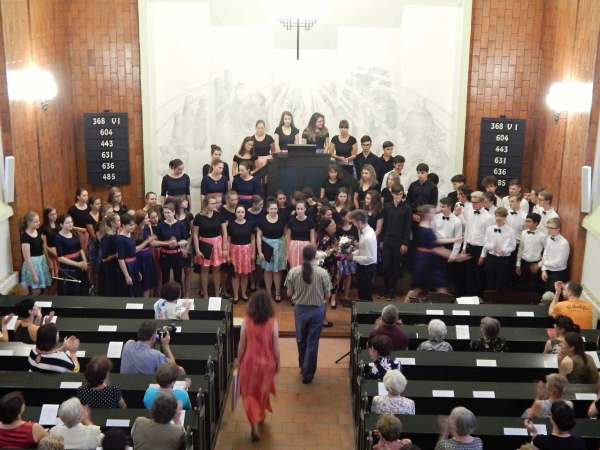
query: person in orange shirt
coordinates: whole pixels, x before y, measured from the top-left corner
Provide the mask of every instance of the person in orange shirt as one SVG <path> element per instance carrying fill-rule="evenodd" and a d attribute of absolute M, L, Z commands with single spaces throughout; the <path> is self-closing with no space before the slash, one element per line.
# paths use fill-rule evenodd
<path fill-rule="evenodd" d="M 555 295 L 549 307 L 548 314 L 553 317 L 559 315 L 563 315 L 571 318 L 575 324 L 579 325 L 581 329 L 593 329 L 593 313 L 592 306 L 586 301 L 580 299 L 582 292 L 582 287 L 580 283 L 573 281 L 565 283 L 561 281 L 555 281 Z M 561 292 L 564 300 L 559 302 Z"/>

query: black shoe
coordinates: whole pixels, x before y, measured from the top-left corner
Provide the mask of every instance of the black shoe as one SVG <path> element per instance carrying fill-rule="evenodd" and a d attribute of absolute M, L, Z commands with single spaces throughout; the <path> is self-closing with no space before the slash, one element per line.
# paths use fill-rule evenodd
<path fill-rule="evenodd" d="M 302 383 L 304 384 L 308 384 L 312 382 L 313 378 L 308 378 L 304 379 L 303 377 Z"/>
<path fill-rule="evenodd" d="M 239 303 L 239 299 L 234 299 L 233 302 L 233 304 L 238 304 Z"/>
<path fill-rule="evenodd" d="M 325 328 L 328 328 L 333 327 L 333 323 L 328 321 L 328 322 L 323 324 L 324 329 Z"/>
<path fill-rule="evenodd" d="M 395 299 L 395 292 L 392 290 L 390 290 L 387 295 L 387 301 L 394 301 Z"/>
<path fill-rule="evenodd" d="M 377 296 L 378 299 L 381 299 L 387 296 L 389 292 L 390 291 L 383 289 L 385 290 L 380 291 L 378 295 Z"/>
<path fill-rule="evenodd" d="M 275 302 L 277 303 L 281 303 L 281 295 L 276 295 L 275 298 Z"/>

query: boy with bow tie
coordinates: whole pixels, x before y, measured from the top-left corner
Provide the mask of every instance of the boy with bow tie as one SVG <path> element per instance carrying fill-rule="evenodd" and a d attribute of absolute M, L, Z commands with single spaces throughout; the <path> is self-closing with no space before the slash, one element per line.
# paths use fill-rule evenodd
<path fill-rule="evenodd" d="M 540 288 L 540 262 L 545 245 L 547 236 L 537 228 L 541 218 L 539 214 L 535 213 L 529 213 L 524 221 L 525 228 L 521 233 L 521 237 L 517 255 L 515 272 L 521 279 L 521 285 L 526 286 L 530 292 L 539 292 Z"/>
<path fill-rule="evenodd" d="M 554 292 L 556 281 L 567 282 L 567 263 L 570 251 L 570 247 L 568 242 L 560 233 L 562 223 L 558 217 L 553 217 L 547 221 L 547 225 L 548 237 L 542 259 L 542 279 L 546 284 L 546 290 Z"/>
<path fill-rule="evenodd" d="M 487 290 L 502 290 L 507 288 L 509 283 L 510 263 L 510 256 L 516 247 L 516 240 L 514 230 L 506 225 L 506 220 L 508 213 L 505 207 L 500 207 L 495 211 L 494 216 L 496 224 L 488 227 L 485 234 L 484 244 L 479 261 L 480 266 L 485 263 L 485 269 L 487 284 Z"/>

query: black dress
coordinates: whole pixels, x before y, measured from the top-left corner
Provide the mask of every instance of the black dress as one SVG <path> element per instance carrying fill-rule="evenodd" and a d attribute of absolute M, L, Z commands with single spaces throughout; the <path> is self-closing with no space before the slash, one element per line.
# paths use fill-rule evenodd
<path fill-rule="evenodd" d="M 161 185 L 161 196 L 167 198 L 171 198 L 177 196 L 190 195 L 190 178 L 187 174 L 183 174 L 180 178 L 174 178 L 167 174 L 163 177 Z"/>
<path fill-rule="evenodd" d="M 294 144 L 295 140 L 295 136 L 301 132 L 296 128 L 291 126 L 291 131 L 290 135 L 284 134 L 282 127 L 277 127 L 274 133 L 279 136 L 279 146 L 280 150 L 287 150 L 289 144 Z"/>
<path fill-rule="evenodd" d="M 230 178 L 230 173 L 228 165 L 226 162 L 222 162 L 224 166 L 222 174 L 229 182 Z M 205 164 L 202 169 L 203 177 L 207 176 L 209 174 L 211 166 L 210 164 Z"/>
<path fill-rule="evenodd" d="M 347 188 L 347 184 L 342 180 L 337 178 L 334 184 L 330 182 L 329 177 L 321 183 L 321 187 L 324 191 L 324 196 L 331 202 L 335 202 L 336 196 L 338 189 L 343 188 L 341 187 Z"/>
<path fill-rule="evenodd" d="M 98 296 L 114 297 L 118 296 L 116 279 L 119 268 L 117 257 L 111 260 L 106 262 L 101 261 L 99 267 Z M 102 237 L 100 241 L 100 249 L 101 259 L 107 259 L 109 256 L 117 254 L 115 239 L 117 235 L 111 235 L 107 234 Z"/>
<path fill-rule="evenodd" d="M 124 297 L 141 297 L 142 293 L 140 275 L 136 254 L 135 244 L 135 240 L 133 236 L 129 237 L 122 235 L 116 235 L 116 247 L 119 261 L 124 260 L 127 271 L 132 280 L 133 284 L 128 286 L 127 282 L 119 263 L 118 278 L 117 276 L 118 295 Z"/>
<path fill-rule="evenodd" d="M 90 284 L 87 271 L 61 262 L 60 265 L 59 278 L 64 278 L 65 281 L 58 281 L 58 291 L 59 295 L 76 296 L 89 296 Z M 81 263 L 82 259 L 80 251 L 82 250 L 79 239 L 73 234 L 69 239 L 58 232 L 55 237 L 55 245 L 57 253 L 57 257 L 65 257 L 70 260 Z"/>
<path fill-rule="evenodd" d="M 335 282 L 337 278 L 338 270 L 338 262 L 335 254 L 331 253 L 330 255 L 325 258 L 321 267 L 326 270 L 330 277 L 332 284 L 332 288 L 331 292 L 334 293 L 336 292 L 337 286 Z M 334 235 L 326 234 L 317 242 L 317 251 L 328 251 L 332 249 L 337 247 L 338 243 L 337 237 Z"/>

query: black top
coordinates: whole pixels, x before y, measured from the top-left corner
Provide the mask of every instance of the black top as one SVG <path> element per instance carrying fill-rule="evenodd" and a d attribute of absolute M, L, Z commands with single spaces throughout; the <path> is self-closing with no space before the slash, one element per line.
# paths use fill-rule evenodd
<path fill-rule="evenodd" d="M 71 238 L 66 238 L 58 232 L 55 237 L 55 242 L 57 257 L 61 257 L 79 252 L 82 248 L 78 237 L 72 234 Z M 69 258 L 75 260 L 77 258 Z"/>
<path fill-rule="evenodd" d="M 278 214 L 279 216 L 284 218 L 286 223 L 288 222 L 295 208 L 291 205 L 286 205 L 284 208 L 278 207 Z"/>
<path fill-rule="evenodd" d="M 232 190 L 236 191 L 240 197 L 239 201 L 247 207 L 249 206 L 251 199 L 247 198 L 241 198 L 242 196 L 246 196 L 260 195 L 261 187 L 259 181 L 253 177 L 248 180 L 243 180 L 241 177 L 237 176 L 233 178 L 232 186 Z"/>
<path fill-rule="evenodd" d="M 289 135 L 284 134 L 282 127 L 277 127 L 274 133 L 279 136 L 279 146 L 281 150 L 287 150 L 289 144 L 294 144 L 295 140 L 295 136 L 301 132 L 296 128 L 291 126 L 291 134 Z"/>
<path fill-rule="evenodd" d="M 383 218 L 383 213 L 380 209 L 376 215 L 369 215 L 368 218 L 368 225 L 375 230 L 376 230 L 377 226 L 377 222 L 378 220 Z"/>
<path fill-rule="evenodd" d="M 418 179 L 410 184 L 406 198 L 406 202 L 412 209 L 412 211 L 416 213 L 418 206 L 430 204 L 429 205 L 437 206 L 438 201 L 438 190 L 436 185 L 430 180 L 426 180 L 422 185 Z"/>
<path fill-rule="evenodd" d="M 185 218 L 179 219 L 178 217 L 177 220 L 183 223 L 186 229 L 188 237 L 191 235 L 192 227 L 192 223 L 194 219 L 194 217 L 192 213 L 186 210 L 185 213 Z M 146 232 L 146 228 L 148 228 L 147 226 L 144 230 L 144 232 Z M 146 237 L 148 236 L 144 236 L 144 240 Z"/>
<path fill-rule="evenodd" d="M 231 237 L 231 244 L 238 245 L 247 245 L 251 243 L 251 235 L 253 234 L 254 224 L 249 220 L 245 220 L 244 224 L 240 224 L 234 221 L 230 222 L 227 227 L 228 232 L 228 236 Z"/>
<path fill-rule="evenodd" d="M 88 211 L 86 218 L 86 225 L 92 225 L 93 229 L 96 230 L 96 226 L 98 225 L 99 221 L 97 221 Z M 100 214 L 99 217 L 100 218 L 101 218 Z"/>
<path fill-rule="evenodd" d="M 366 191 L 359 187 L 358 186 L 355 192 L 358 194 L 358 200 L 360 205 L 362 206 L 362 202 L 363 204 L 366 195 L 369 190 L 374 190 L 379 191 L 380 187 L 379 183 L 376 182 L 370 186 Z"/>
<path fill-rule="evenodd" d="M 383 156 L 379 158 L 376 168 L 375 166 L 378 181 L 381 184 L 386 173 L 387 173 L 394 169 L 394 159 L 392 155 L 388 161 L 386 161 Z"/>
<path fill-rule="evenodd" d="M 208 175 L 202 179 L 201 184 L 201 194 L 204 195 L 215 193 L 221 194 L 223 197 L 229 189 L 227 177 L 223 176 L 217 181 Z"/>
<path fill-rule="evenodd" d="M 349 237 L 358 241 L 359 239 L 360 234 L 356 226 L 352 225 L 351 224 L 351 228 L 349 230 L 345 230 L 341 227 L 337 228 L 335 234 L 338 239 L 344 236 L 345 236 Z"/>
<path fill-rule="evenodd" d="M 167 174 L 163 177 L 161 185 L 161 196 L 168 197 L 166 196 L 172 197 L 177 196 L 190 195 L 190 179 L 188 175 L 184 174 L 178 178 L 174 178 Z"/>
<path fill-rule="evenodd" d="M 102 237 L 100 241 L 101 249 L 101 253 L 102 259 L 107 259 L 108 257 L 117 253 L 116 248 L 116 235 L 107 234 Z"/>
<path fill-rule="evenodd" d="M 316 224 L 317 224 L 318 218 L 318 213 L 319 213 L 317 204 L 315 204 L 307 207 L 305 214 L 308 217 Z"/>
<path fill-rule="evenodd" d="M 384 205 L 389 202 L 392 202 L 393 200 L 393 196 L 391 192 L 388 187 L 385 187 L 381 192 L 381 196 L 384 202 Z"/>
<path fill-rule="evenodd" d="M 310 231 L 315 229 L 315 223 L 311 219 L 307 217 L 302 221 L 298 220 L 298 218 L 294 216 L 288 222 L 287 226 L 291 231 L 291 240 L 298 241 L 310 241 Z"/>
<path fill-rule="evenodd" d="M 119 210 L 115 210 L 113 211 L 121 217 L 128 212 L 128 208 L 125 204 L 121 204 L 121 206 Z M 114 207 L 113 208 L 114 210 Z"/>
<path fill-rule="evenodd" d="M 335 183 L 330 182 L 329 178 L 327 178 L 322 182 L 321 187 L 324 191 L 325 197 L 331 202 L 335 201 L 336 194 L 338 189 L 342 187 L 347 187 L 345 182 L 339 178 L 337 178 Z"/>
<path fill-rule="evenodd" d="M 308 145 L 309 144 L 316 144 L 316 149 L 325 149 L 325 144 L 326 138 L 330 137 L 328 132 L 324 135 L 317 134 L 314 140 L 310 139 L 308 134 L 305 129 L 305 131 L 302 135 L 302 139 L 306 139 Z"/>
<path fill-rule="evenodd" d="M 274 223 L 269 222 L 266 215 L 263 219 L 258 225 L 258 227 L 262 232 L 264 237 L 270 239 L 280 239 L 284 234 L 285 229 L 286 225 L 286 219 L 280 215 L 278 215 L 277 221 Z"/>
<path fill-rule="evenodd" d="M 54 247 L 55 245 L 54 241 L 55 237 L 59 230 L 58 227 L 52 228 L 48 225 L 42 225 L 40 228 L 41 232 L 45 237 L 46 235 L 46 242 L 48 247 Z"/>
<path fill-rule="evenodd" d="M 212 218 L 201 214 L 197 214 L 194 219 L 193 225 L 199 227 L 199 231 L 198 236 L 205 238 L 213 238 L 222 235 L 222 229 L 221 225 L 227 222 L 221 214 L 217 212 L 213 212 Z"/>
<path fill-rule="evenodd" d="M 411 208 L 404 202 L 400 202 L 396 207 L 392 201 L 384 205 L 383 212 L 383 229 L 381 233 L 382 241 L 387 244 L 394 245 L 404 245 L 408 246 L 411 232 L 412 214 Z"/>
<path fill-rule="evenodd" d="M 225 162 L 223 162 L 224 167 L 223 170 L 222 174 L 229 182 L 230 178 L 230 174 L 228 164 Z M 203 177 L 206 177 L 209 173 L 211 166 L 210 164 L 205 164 L 203 167 L 202 171 Z"/>
<path fill-rule="evenodd" d="M 587 449 L 584 439 L 576 436 L 562 437 L 551 435 L 537 435 L 533 437 L 532 442 L 538 450 L 583 450 Z"/>
<path fill-rule="evenodd" d="M 357 140 L 353 136 L 349 136 L 348 141 L 344 143 L 340 142 L 339 135 L 336 135 L 331 139 L 331 143 L 333 143 L 335 147 L 335 154 L 340 157 L 348 158 L 348 157 L 352 156 L 352 146 L 357 144 Z"/>
<path fill-rule="evenodd" d="M 361 150 L 358 154 L 354 161 L 357 179 L 361 178 L 362 169 L 365 164 L 369 164 L 373 166 L 376 171 L 379 160 L 379 157 L 370 152 L 366 158 Z"/>
<path fill-rule="evenodd" d="M 128 237 L 120 234 L 116 236 L 116 246 L 118 257 L 118 259 L 126 259 L 136 257 L 135 240 L 134 236 Z"/>
<path fill-rule="evenodd" d="M 222 205 L 219 210 L 219 213 L 224 217 L 226 221 L 230 223 L 236 220 L 236 217 L 235 212 L 229 212 L 225 207 L 225 205 Z"/>
<path fill-rule="evenodd" d="M 36 229 L 36 237 L 33 237 L 26 232 L 22 233 L 20 239 L 20 244 L 30 244 L 30 257 L 43 256 L 43 242 L 40 231 Z"/>
<path fill-rule="evenodd" d="M 183 222 L 177 221 L 174 224 L 170 225 L 165 221 L 161 221 L 157 226 L 155 233 L 160 241 L 164 242 L 169 241 L 171 237 L 175 237 L 178 242 L 181 240 L 187 240 L 188 236 L 187 231 Z"/>
<path fill-rule="evenodd" d="M 233 158 L 233 161 L 239 165 L 240 163 L 244 161 L 248 161 L 252 163 L 257 160 L 258 157 L 255 154 L 253 155 L 249 158 L 242 158 L 236 153 Z"/>
<path fill-rule="evenodd" d="M 85 229 L 86 227 L 88 212 L 89 211 L 87 208 L 83 210 L 79 209 L 76 205 L 72 205 L 68 210 L 67 213 L 72 217 L 73 221 L 73 225 L 76 227 Z"/>
<path fill-rule="evenodd" d="M 101 389 L 93 389 L 88 386 L 82 386 L 77 389 L 77 395 L 82 405 L 87 405 L 91 408 L 117 408 L 118 404 L 122 397 L 121 393 L 118 387 L 109 385 Z"/>
<path fill-rule="evenodd" d="M 255 136 L 252 137 L 254 144 L 253 150 L 256 157 L 260 157 L 269 156 L 271 153 L 271 146 L 274 142 L 273 136 L 266 134 L 263 140 L 261 141 L 256 140 Z"/>

